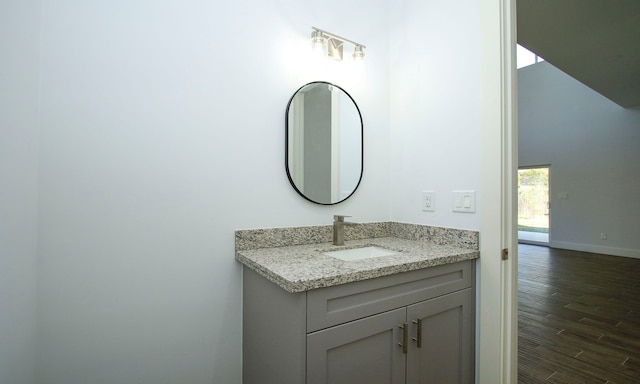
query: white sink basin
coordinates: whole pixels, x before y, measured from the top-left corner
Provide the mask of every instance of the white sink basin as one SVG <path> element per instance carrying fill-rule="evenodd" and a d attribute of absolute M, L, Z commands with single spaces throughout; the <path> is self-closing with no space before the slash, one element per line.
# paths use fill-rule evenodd
<path fill-rule="evenodd" d="M 357 248 L 334 251 L 324 252 L 323 254 L 340 259 L 345 261 L 349 261 L 358 260 L 377 257 L 388 256 L 393 255 L 398 253 L 398 252 L 379 247 L 373 246 L 369 246 L 367 247 Z"/>

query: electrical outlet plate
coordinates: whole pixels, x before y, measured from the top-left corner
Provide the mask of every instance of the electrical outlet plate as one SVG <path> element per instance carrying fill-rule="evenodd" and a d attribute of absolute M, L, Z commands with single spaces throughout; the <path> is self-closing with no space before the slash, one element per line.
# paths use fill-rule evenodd
<path fill-rule="evenodd" d="M 422 201 L 421 199 L 422 207 L 422 211 L 431 211 L 431 212 L 435 211 L 435 192 L 433 191 L 422 191 Z"/>

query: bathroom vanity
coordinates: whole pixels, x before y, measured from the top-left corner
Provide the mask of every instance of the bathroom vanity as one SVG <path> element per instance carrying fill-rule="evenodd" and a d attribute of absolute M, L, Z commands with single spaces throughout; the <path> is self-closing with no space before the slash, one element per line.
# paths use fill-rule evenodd
<path fill-rule="evenodd" d="M 292 228 L 236 232 L 236 259 L 243 264 L 243 383 L 311 384 L 406 383 L 472 383 L 474 379 L 475 261 L 479 256 L 476 232 L 394 223 L 360 224 L 347 232 L 345 246 L 337 247 L 329 243 L 331 227 L 308 227 L 298 230 Z M 328 255 L 335 251 L 359 249 L 374 246 L 391 252 L 378 257 L 368 257 L 347 261 Z"/>

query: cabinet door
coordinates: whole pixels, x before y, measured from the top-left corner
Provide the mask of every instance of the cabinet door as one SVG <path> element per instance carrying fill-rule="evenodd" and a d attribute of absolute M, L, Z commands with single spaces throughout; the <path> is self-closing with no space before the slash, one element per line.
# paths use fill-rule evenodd
<path fill-rule="evenodd" d="M 406 362 L 402 346 L 398 346 L 403 342 L 403 330 L 400 326 L 404 325 L 406 318 L 406 308 L 402 308 L 369 317 L 308 334 L 307 339 L 307 384 L 405 384 L 405 376 Z"/>
<path fill-rule="evenodd" d="M 474 374 L 473 361 L 474 355 L 473 314 L 472 307 L 473 303 L 472 290 L 467 289 L 412 305 L 407 308 L 407 318 L 411 328 L 407 368 L 407 383 L 418 384 L 469 384 L 473 382 Z"/>

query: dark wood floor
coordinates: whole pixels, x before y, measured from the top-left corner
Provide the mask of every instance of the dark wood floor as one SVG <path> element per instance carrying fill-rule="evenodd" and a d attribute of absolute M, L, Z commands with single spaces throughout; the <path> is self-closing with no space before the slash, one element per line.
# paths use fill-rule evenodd
<path fill-rule="evenodd" d="M 519 244 L 519 355 L 519 383 L 593 383 L 640 384 L 640 259 L 618 257 Z"/>

